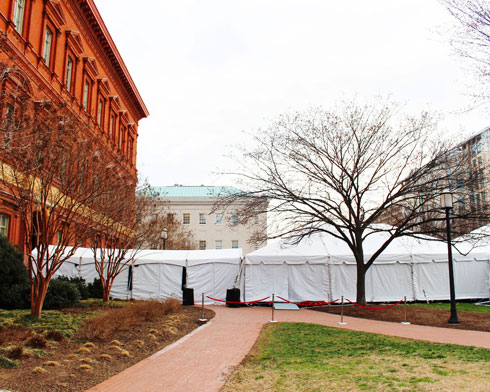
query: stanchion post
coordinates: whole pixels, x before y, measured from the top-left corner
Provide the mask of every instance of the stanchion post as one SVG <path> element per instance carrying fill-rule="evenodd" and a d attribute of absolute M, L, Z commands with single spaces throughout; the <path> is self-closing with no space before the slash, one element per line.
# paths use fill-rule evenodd
<path fill-rule="evenodd" d="M 338 324 L 342 325 L 346 325 L 348 323 L 344 322 L 343 316 L 344 318 L 344 296 L 341 296 L 341 320 Z"/>
<path fill-rule="evenodd" d="M 268 322 L 276 322 L 276 320 L 274 318 L 274 306 L 275 298 L 275 294 L 272 294 L 272 300 L 271 307 L 272 317 L 270 321 Z"/>
<path fill-rule="evenodd" d="M 200 317 L 199 321 L 204 322 L 204 321 L 208 321 L 208 319 L 204 317 L 204 293 L 202 293 L 202 304 L 201 309 L 202 307 L 201 318 Z"/>
<path fill-rule="evenodd" d="M 411 323 L 407 321 L 407 307 L 406 296 L 404 296 L 404 321 L 400 323 L 406 325 L 408 325 Z"/>

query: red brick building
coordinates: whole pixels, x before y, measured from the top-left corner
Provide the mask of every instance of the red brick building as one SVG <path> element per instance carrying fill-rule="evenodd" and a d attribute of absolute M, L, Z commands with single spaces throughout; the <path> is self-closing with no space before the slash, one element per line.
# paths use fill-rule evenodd
<path fill-rule="evenodd" d="M 138 128 L 139 120 L 149 115 L 148 111 L 104 23 L 93 0 L 1 0 L 0 5 L 0 61 L 10 66 L 0 77 L 0 88 L 3 95 L 16 88 L 22 88 L 35 100 L 56 100 L 64 102 L 87 123 L 117 163 L 119 169 L 130 175 L 136 184 L 137 179 L 136 160 Z M 23 228 L 14 204 L 9 199 L 8 192 L 0 187 L 0 235 L 6 235 L 10 242 L 22 246 Z M 0 108 L 1 121 L 5 119 L 9 110 L 8 104 Z"/>

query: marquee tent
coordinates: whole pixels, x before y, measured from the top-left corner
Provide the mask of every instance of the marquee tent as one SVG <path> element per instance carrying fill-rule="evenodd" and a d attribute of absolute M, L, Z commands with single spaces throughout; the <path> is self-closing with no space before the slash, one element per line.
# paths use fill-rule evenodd
<path fill-rule="evenodd" d="M 224 249 L 222 250 L 141 250 L 136 253 L 133 263 L 125 267 L 115 280 L 111 293 L 112 298 L 125 299 L 133 298 L 138 299 L 165 299 L 170 297 L 182 299 L 182 276 L 184 267 L 186 267 L 187 275 L 187 287 L 194 289 L 195 302 L 200 303 L 202 292 L 207 296 L 219 299 L 225 298 L 227 289 L 232 288 L 239 271 L 242 257 L 242 249 Z M 98 277 L 95 267 L 93 251 L 88 248 L 79 248 L 74 255 L 63 264 L 57 274 L 72 277 L 83 277 L 87 282 L 91 282 Z M 215 303 L 206 298 L 205 303 Z"/>
<path fill-rule="evenodd" d="M 354 256 L 345 242 L 325 233 L 318 233 L 305 238 L 295 246 L 283 241 L 279 241 L 246 255 L 241 280 L 242 298 L 247 301 L 251 301 L 275 294 L 291 301 L 324 300 L 333 300 L 341 297 L 356 300 L 356 266 Z M 449 298 L 449 282 L 447 260 L 447 247 L 445 243 L 427 239 L 419 240 L 409 237 L 402 237 L 394 240 L 377 259 L 366 274 L 366 300 L 372 302 L 397 301 L 406 296 L 408 300 L 444 300 Z M 487 298 L 490 294 L 490 248 L 473 249 L 469 254 L 464 255 L 453 249 L 454 268 L 456 295 L 458 299 L 479 298 Z M 374 231 L 364 242 L 365 260 L 369 258 L 387 238 L 388 233 Z"/>

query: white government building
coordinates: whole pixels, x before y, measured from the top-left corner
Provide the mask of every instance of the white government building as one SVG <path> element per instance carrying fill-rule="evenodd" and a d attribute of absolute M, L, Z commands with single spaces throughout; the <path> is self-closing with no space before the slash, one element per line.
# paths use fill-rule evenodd
<path fill-rule="evenodd" d="M 180 220 L 182 224 L 192 231 L 197 244 L 197 249 L 222 249 L 241 248 L 244 255 L 266 244 L 250 244 L 249 240 L 254 232 L 267 232 L 267 219 L 265 215 L 257 216 L 253 221 L 246 224 L 241 223 L 238 214 L 234 214 L 232 205 L 225 211 L 212 211 L 217 198 L 241 192 L 238 188 L 221 186 L 193 186 L 175 185 L 173 186 L 155 186 L 151 188 L 159 202 L 156 208 L 161 208 L 174 215 L 174 219 Z M 235 204 L 239 208 L 240 203 L 238 200 Z"/>

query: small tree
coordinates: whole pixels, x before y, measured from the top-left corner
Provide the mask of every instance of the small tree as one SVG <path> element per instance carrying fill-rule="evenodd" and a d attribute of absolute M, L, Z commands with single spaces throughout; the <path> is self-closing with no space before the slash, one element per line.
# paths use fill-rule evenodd
<path fill-rule="evenodd" d="M 31 288 L 31 311 L 33 316 L 40 317 L 42 307 L 50 279 L 61 266 L 91 234 L 91 227 L 104 220 L 98 209 L 101 197 L 111 192 L 117 180 L 108 169 L 109 161 L 88 125 L 62 103 L 51 101 L 34 101 L 27 90 L 19 89 L 9 89 L 1 98 L 0 107 L 4 109 L 5 119 L 0 126 L 0 148 L 2 159 L 0 170 L 0 184 L 6 189 L 17 208 L 25 230 L 24 249 L 26 254 Z M 1 64 L 0 73 L 5 79 L 12 70 Z"/>
<path fill-rule="evenodd" d="M 178 222 L 172 219 L 165 209 L 157 210 L 153 207 L 156 203 L 149 184 L 145 183 L 138 188 L 136 192 L 138 196 L 135 201 L 134 185 L 130 178 L 118 173 L 119 180 L 115 192 L 119 197 L 113 198 L 110 193 L 101 202 L 101 209 L 104 213 L 104 218 L 93 232 L 92 249 L 94 253 L 95 266 L 102 283 L 103 301 L 108 301 L 113 284 L 116 278 L 127 266 L 132 264 L 140 251 L 145 248 L 158 248 L 162 241 L 162 233 L 165 228 L 168 234 L 168 238 L 166 242 L 166 249 L 193 249 L 192 234 Z"/>
<path fill-rule="evenodd" d="M 437 224 L 443 217 L 438 200 L 440 194 L 448 185 L 461 194 L 472 180 L 466 174 L 468 166 L 468 156 L 441 142 L 435 131 L 435 124 L 427 113 L 414 117 L 399 118 L 397 105 L 383 102 L 371 105 L 361 105 L 351 101 L 331 111 L 319 109 L 283 116 L 268 129 L 256 136 L 254 147 L 243 149 L 241 158 L 234 160 L 243 164 L 236 174 L 241 181 L 241 187 L 248 191 L 225 198 L 224 203 L 230 205 L 238 199 L 249 199 L 241 212 L 243 222 L 261 213 L 269 213 L 269 238 L 284 236 L 295 242 L 313 233 L 324 232 L 346 243 L 355 257 L 357 268 L 357 301 L 365 304 L 365 275 L 372 264 L 394 239 L 405 235 L 416 236 L 437 233 L 440 228 Z M 364 242 L 372 235 L 381 232 L 386 234 L 386 240 L 378 244 L 377 249 L 370 255 L 365 255 Z M 469 219 L 477 217 L 481 211 L 456 209 L 455 213 Z M 373 224 L 390 221 L 392 226 Z M 264 200 L 270 200 L 269 206 Z"/>

